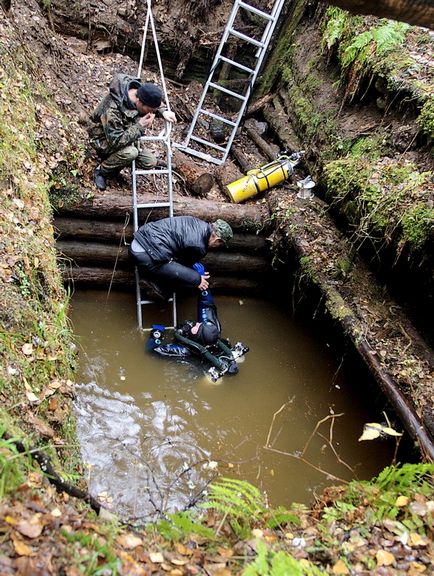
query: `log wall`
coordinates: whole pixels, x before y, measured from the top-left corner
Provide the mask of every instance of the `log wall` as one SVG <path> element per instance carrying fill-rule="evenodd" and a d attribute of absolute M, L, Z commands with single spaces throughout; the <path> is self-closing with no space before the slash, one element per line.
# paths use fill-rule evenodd
<path fill-rule="evenodd" d="M 105 193 L 96 196 L 92 200 L 60 208 L 54 222 L 59 260 L 66 283 L 81 287 L 113 287 L 130 289 L 134 287 L 134 267 L 128 256 L 128 249 L 133 233 L 130 196 Z M 229 248 L 210 252 L 203 261 L 212 278 L 213 291 L 242 294 L 264 294 L 271 269 L 267 238 L 270 232 L 270 221 L 267 207 L 251 205 L 247 206 L 177 196 L 174 203 L 176 215 L 192 215 L 211 222 L 218 218 L 226 219 L 234 229 L 234 237 Z M 147 213 L 149 220 L 156 220 L 168 214 L 163 210 L 154 209 Z M 144 195 L 138 201 L 149 201 L 148 197 Z"/>

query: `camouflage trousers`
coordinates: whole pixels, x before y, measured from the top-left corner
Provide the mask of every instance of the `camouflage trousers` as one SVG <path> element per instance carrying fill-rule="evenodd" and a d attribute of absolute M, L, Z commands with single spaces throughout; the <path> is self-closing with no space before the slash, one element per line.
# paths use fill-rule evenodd
<path fill-rule="evenodd" d="M 134 159 L 136 162 L 136 167 L 139 169 L 150 169 L 156 166 L 157 160 L 153 153 L 149 149 L 139 148 L 134 145 L 130 145 L 111 154 L 103 159 L 100 165 L 100 168 L 104 174 L 108 175 L 120 171 L 125 167 L 130 166 Z"/>

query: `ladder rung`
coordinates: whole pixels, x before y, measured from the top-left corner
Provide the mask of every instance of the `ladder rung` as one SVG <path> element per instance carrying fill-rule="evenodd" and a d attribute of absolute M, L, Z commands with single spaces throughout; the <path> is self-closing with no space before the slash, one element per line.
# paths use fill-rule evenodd
<path fill-rule="evenodd" d="M 174 143 L 174 146 L 183 151 L 197 157 L 209 162 L 211 162 L 219 165 L 222 164 L 222 159 L 219 159 L 212 156 L 199 151 L 184 145 L 176 143 Z"/>
<path fill-rule="evenodd" d="M 232 29 L 229 30 L 229 33 L 241 39 L 258 47 L 262 48 L 266 46 L 266 44 L 260 41 L 254 39 L 246 35 L 239 32 L 232 28 Z"/>
<path fill-rule="evenodd" d="M 256 71 L 255 70 L 243 65 L 242 64 L 223 56 L 219 56 L 221 60 L 234 66 L 239 68 L 240 69 L 249 73 L 253 73 Z"/>
<path fill-rule="evenodd" d="M 192 134 L 191 139 L 197 142 L 211 147 L 217 150 L 224 152 L 226 151 L 226 148 L 223 148 L 213 143 L 201 138 L 200 138 L 193 135 Z"/>
<path fill-rule="evenodd" d="M 199 112 L 200 113 L 213 118 L 227 124 L 232 126 L 236 126 L 236 123 L 233 122 L 223 117 L 210 112 L 203 109 L 200 109 Z"/>
<path fill-rule="evenodd" d="M 245 96 L 241 95 L 223 87 L 218 85 L 214 83 L 210 83 L 209 86 L 213 88 L 217 89 L 227 94 L 237 98 L 244 101 L 248 99 Z"/>
<path fill-rule="evenodd" d="M 140 304 L 142 305 L 151 304 L 164 304 L 165 302 L 153 300 L 140 300 Z M 173 298 L 169 298 L 166 302 L 171 303 L 169 302 L 173 302 Z"/>
<path fill-rule="evenodd" d="M 166 169 L 148 169 L 150 170 L 142 169 L 138 169 L 140 170 L 135 170 L 135 174 L 138 175 L 148 175 L 157 174 L 166 175 L 170 173 L 170 171 Z"/>
<path fill-rule="evenodd" d="M 239 5 L 240 7 L 244 8 L 244 9 L 269 20 L 274 20 L 274 16 L 264 12 L 256 8 L 241 1 L 240 0 Z"/>
<path fill-rule="evenodd" d="M 170 207 L 171 206 L 171 202 L 167 201 L 168 202 L 157 202 L 141 204 L 137 204 L 136 207 L 137 209 L 152 208 Z"/>

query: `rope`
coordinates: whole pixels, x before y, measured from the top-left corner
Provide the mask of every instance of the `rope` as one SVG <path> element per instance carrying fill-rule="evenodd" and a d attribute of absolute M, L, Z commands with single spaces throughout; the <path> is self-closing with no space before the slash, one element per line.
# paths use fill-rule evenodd
<path fill-rule="evenodd" d="M 130 220 L 130 216 L 127 212 L 125 219 L 118 247 L 118 249 L 113 269 L 109 286 L 107 293 L 106 302 L 107 303 L 110 295 L 113 282 L 121 249 L 121 247 L 122 241 L 125 246 L 129 244 L 125 241 L 125 232 Z"/>

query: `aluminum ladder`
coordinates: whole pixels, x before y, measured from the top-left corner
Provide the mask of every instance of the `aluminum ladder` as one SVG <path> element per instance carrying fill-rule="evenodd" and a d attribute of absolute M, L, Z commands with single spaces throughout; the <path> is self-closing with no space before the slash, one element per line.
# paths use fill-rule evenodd
<path fill-rule="evenodd" d="M 182 151 L 216 164 L 221 164 L 225 162 L 243 115 L 255 81 L 260 69 L 277 22 L 284 4 L 284 0 L 276 0 L 271 13 L 264 12 L 241 0 L 236 0 L 231 13 L 220 44 L 214 59 L 209 76 L 205 85 L 186 137 L 182 143 L 173 144 Z M 205 99 L 210 92 L 220 93 L 232 97 L 239 105 L 238 112 L 225 116 L 211 112 L 206 107 Z M 247 88 L 243 94 L 234 91 L 224 86 L 224 79 L 219 85 L 219 79 L 213 80 L 220 63 L 228 68 L 247 75 Z M 265 25 L 261 38 L 256 39 L 241 32 L 236 29 L 236 19 L 243 11 L 248 12 Z M 255 52 L 252 58 L 253 64 L 248 66 L 223 55 L 227 50 L 227 45 L 234 38 L 243 41 L 241 48 L 245 51 L 252 48 Z M 201 128 L 204 124 L 204 117 L 206 122 L 217 122 L 231 132 L 224 146 L 211 141 L 204 137 Z M 202 150 L 190 147 L 192 143 L 199 144 Z"/>
<path fill-rule="evenodd" d="M 171 123 L 165 120 L 165 127 L 158 135 L 142 136 L 139 140 L 139 146 L 148 142 L 157 142 L 164 148 L 166 165 L 164 169 L 156 168 L 144 170 L 137 168 L 134 160 L 132 164 L 132 189 L 133 211 L 133 229 L 135 233 L 143 221 L 143 212 L 149 216 L 151 210 L 157 208 L 167 208 L 169 217 L 173 217 L 173 192 L 172 169 L 171 130 Z M 154 45 L 159 67 L 160 77 L 166 108 L 170 110 L 161 59 L 151 5 L 151 0 L 147 0 L 147 14 L 144 29 L 141 51 L 138 68 L 137 77 L 141 78 L 148 29 L 151 28 Z M 145 177 L 155 175 L 162 176 L 166 181 L 164 199 L 146 203 L 139 203 L 138 198 L 138 177 Z M 139 267 L 135 266 L 135 273 L 137 318 L 138 328 L 145 331 L 151 328 L 143 328 L 143 305 L 156 303 L 143 297 L 141 288 Z M 174 328 L 177 324 L 176 294 L 174 292 L 170 301 L 172 305 L 172 325 L 167 328 Z"/>

